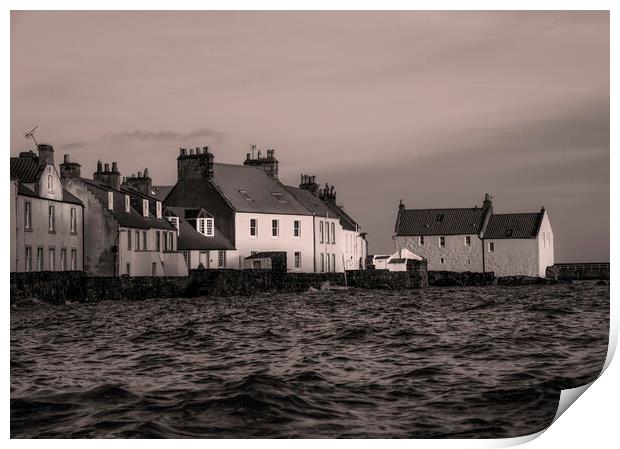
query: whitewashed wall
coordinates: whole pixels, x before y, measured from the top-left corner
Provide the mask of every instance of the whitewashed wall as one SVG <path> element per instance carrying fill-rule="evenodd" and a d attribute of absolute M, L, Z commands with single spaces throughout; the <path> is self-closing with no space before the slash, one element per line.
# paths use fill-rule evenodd
<path fill-rule="evenodd" d="M 472 243 L 469 247 L 465 243 L 465 235 L 450 235 L 444 236 L 446 243 L 445 247 L 439 247 L 440 236 L 424 236 L 424 245 L 420 245 L 419 236 L 394 236 L 395 249 L 405 248 L 426 259 L 428 264 L 428 270 L 439 271 L 453 271 L 460 272 L 465 271 L 482 272 L 482 242 L 476 234 L 469 234 Z M 440 261 L 443 257 L 443 263 Z"/>
<path fill-rule="evenodd" d="M 538 248 L 539 243 L 537 238 L 527 238 L 525 239 L 509 239 L 485 240 L 485 264 L 487 272 L 493 272 L 497 277 L 518 275 L 539 277 Z M 494 252 L 489 251 L 489 245 L 492 241 L 494 245 Z"/>
<path fill-rule="evenodd" d="M 545 211 L 538 238 L 539 263 L 538 272 L 538 277 L 546 277 L 546 268 L 550 266 L 554 265 L 554 239 L 552 230 L 547 212 Z"/>

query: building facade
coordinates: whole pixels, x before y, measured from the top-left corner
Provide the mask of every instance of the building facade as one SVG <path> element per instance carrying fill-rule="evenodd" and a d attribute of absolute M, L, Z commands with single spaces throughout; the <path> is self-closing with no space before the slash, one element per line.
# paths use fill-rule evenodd
<path fill-rule="evenodd" d="M 60 167 L 63 186 L 84 204 L 84 235 L 86 242 L 84 256 L 84 271 L 92 276 L 182 276 L 189 273 L 182 253 L 177 251 L 177 234 L 175 229 L 163 216 L 163 208 L 161 202 L 135 186 L 121 186 L 121 176 L 116 163 L 102 165 L 99 161 L 92 179 L 82 178 L 80 164 L 69 161 L 69 156 L 65 154 L 65 160 Z"/>
<path fill-rule="evenodd" d="M 495 214 L 490 196 L 486 194 L 482 207 L 443 209 L 406 209 L 402 202 L 399 206 L 396 222 L 394 240 L 396 248 L 405 248 L 426 259 L 429 270 L 448 271 L 494 272 L 496 276 L 522 275 L 544 277 L 547 267 L 554 264 L 553 234 L 547 212 L 543 207 L 540 212 L 530 213 Z"/>
<path fill-rule="evenodd" d="M 51 145 L 39 144 L 37 153 L 31 151 L 20 153 L 19 157 L 11 158 L 10 218 L 11 234 L 11 272 L 46 271 L 83 271 L 84 242 L 83 205 L 79 199 L 63 188 L 59 175 L 54 163 L 54 151 Z"/>

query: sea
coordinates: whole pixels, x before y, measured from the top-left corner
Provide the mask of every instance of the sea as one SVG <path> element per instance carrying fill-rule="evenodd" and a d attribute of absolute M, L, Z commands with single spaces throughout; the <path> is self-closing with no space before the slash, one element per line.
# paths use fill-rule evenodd
<path fill-rule="evenodd" d="M 527 435 L 549 427 L 556 412 L 561 389 L 576 387 L 595 380 L 603 368 L 609 337 L 609 284 L 583 283 L 538 286 L 435 288 L 402 291 L 366 290 L 311 291 L 293 294 L 257 294 L 253 297 L 128 300 L 51 306 L 33 300 L 12 304 L 10 316 L 10 432 L 12 438 L 497 438 Z"/>

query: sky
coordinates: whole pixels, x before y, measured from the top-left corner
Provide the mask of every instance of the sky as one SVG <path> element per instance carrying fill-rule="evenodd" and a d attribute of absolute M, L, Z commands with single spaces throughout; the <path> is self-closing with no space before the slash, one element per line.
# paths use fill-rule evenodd
<path fill-rule="evenodd" d="M 23 134 L 37 125 L 36 140 L 54 145 L 57 164 L 65 153 L 82 165 L 82 176 L 91 177 L 98 159 L 107 162 L 117 161 L 123 177 L 148 168 L 155 185 L 174 185 L 179 147 L 209 146 L 217 162 L 242 163 L 251 143 L 263 150 L 275 148 L 282 183 L 297 186 L 302 171 L 335 186 L 337 201 L 367 232 L 371 253 L 390 253 L 394 251 L 393 232 L 398 203 L 402 199 L 407 208 L 471 207 L 481 204 L 485 193 L 492 195 L 495 212 L 534 212 L 546 207 L 553 227 L 556 262 L 609 262 L 610 142 L 609 16 L 607 12 L 201 12 L 17 12 L 11 14 L 11 155 L 34 147 Z"/>

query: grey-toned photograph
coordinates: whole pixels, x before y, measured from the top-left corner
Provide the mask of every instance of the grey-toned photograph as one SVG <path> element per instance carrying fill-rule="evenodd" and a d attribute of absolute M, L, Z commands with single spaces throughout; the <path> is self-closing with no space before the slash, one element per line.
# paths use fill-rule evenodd
<path fill-rule="evenodd" d="M 561 391 L 592 383 L 602 372 L 608 350 L 610 305 L 610 11 L 29 11 L 10 11 L 10 437 L 17 438 L 503 438 L 529 436 L 550 427 L 557 413 Z"/>

